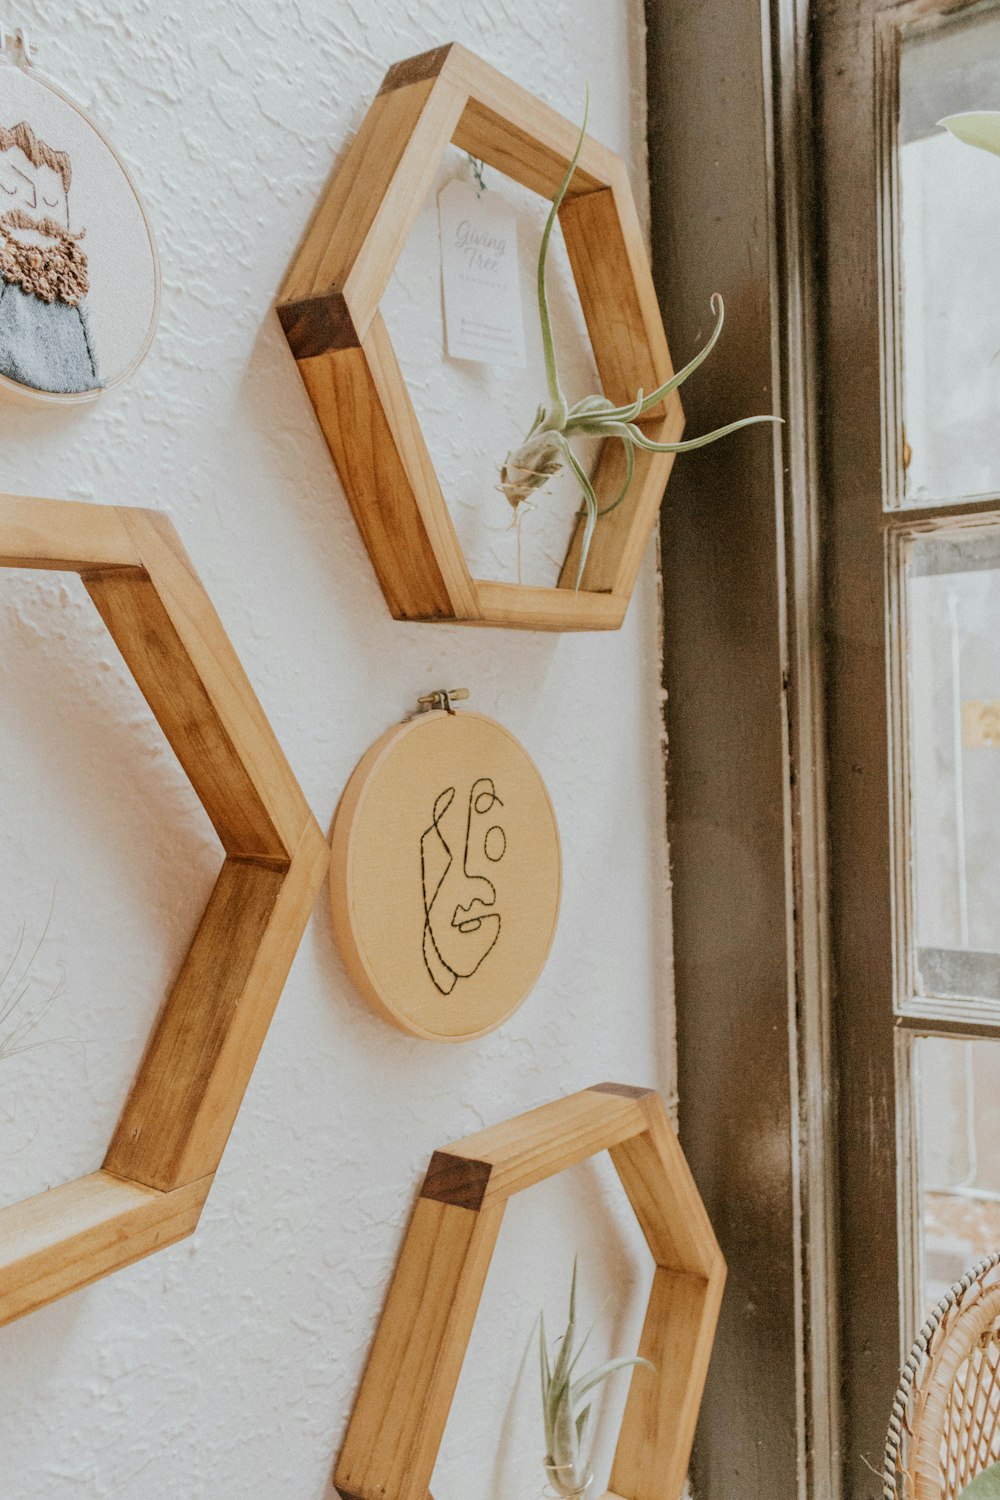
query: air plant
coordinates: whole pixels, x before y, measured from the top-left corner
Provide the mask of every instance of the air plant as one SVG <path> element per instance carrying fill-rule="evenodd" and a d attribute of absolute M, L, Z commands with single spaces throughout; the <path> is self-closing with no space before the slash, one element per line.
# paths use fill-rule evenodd
<path fill-rule="evenodd" d="M 624 1357 L 611 1360 L 573 1379 L 574 1371 L 592 1330 L 588 1331 L 578 1348 L 574 1347 L 577 1333 L 576 1318 L 577 1262 L 574 1258 L 567 1327 L 561 1338 L 556 1340 L 550 1355 L 545 1333 L 544 1315 L 540 1315 L 539 1328 L 542 1403 L 546 1446 L 545 1464 L 553 1488 L 562 1497 L 581 1496 L 591 1479 L 588 1443 L 591 1401 L 586 1398 L 611 1375 L 621 1369 L 640 1365 L 652 1370 L 651 1362 L 641 1357 Z"/>
<path fill-rule="evenodd" d="M 706 446 L 739 429 L 755 423 L 781 420 L 766 414 L 732 422 L 703 436 L 674 443 L 655 443 L 636 424 L 640 418 L 681 385 L 711 353 L 722 331 L 725 310 L 721 296 L 714 293 L 710 303 L 717 322 L 708 342 L 685 367 L 647 396 L 640 388 L 633 402 L 618 406 L 602 395 L 590 395 L 569 406 L 560 383 L 546 288 L 546 260 L 555 220 L 574 174 L 585 136 L 589 110 L 589 88 L 583 121 L 572 160 L 551 207 L 542 236 L 537 269 L 537 293 L 549 402 L 538 407 L 534 422 L 520 446 L 508 454 L 500 472 L 500 489 L 515 512 L 515 526 L 519 526 L 521 509 L 566 463 L 576 480 L 583 495 L 585 521 L 576 585 L 579 589 L 598 519 L 616 509 L 625 499 L 634 477 L 636 449 L 659 453 L 680 453 Z M 626 466 L 624 483 L 617 497 L 602 510 L 589 476 L 572 449 L 572 437 L 618 438 L 624 446 Z"/>
<path fill-rule="evenodd" d="M 52 917 L 51 906 L 41 935 L 30 954 L 22 959 L 25 948 L 26 926 L 22 925 L 15 950 L 0 975 L 0 1061 L 47 1044 L 29 1040 L 62 991 L 65 977 L 60 977 L 35 1005 L 27 1003 L 32 991 L 39 981 L 32 971 L 47 936 Z"/>

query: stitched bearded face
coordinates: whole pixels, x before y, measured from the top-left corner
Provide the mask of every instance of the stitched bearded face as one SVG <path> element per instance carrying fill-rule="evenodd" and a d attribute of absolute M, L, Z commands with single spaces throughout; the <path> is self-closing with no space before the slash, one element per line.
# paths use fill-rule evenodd
<path fill-rule="evenodd" d="M 70 231 L 68 196 L 71 174 L 70 158 L 39 140 L 24 122 L 9 129 L 0 128 L 0 277 L 45 302 L 59 300 L 76 307 L 88 292 L 87 257 L 80 244 L 84 233 L 74 234 Z"/>

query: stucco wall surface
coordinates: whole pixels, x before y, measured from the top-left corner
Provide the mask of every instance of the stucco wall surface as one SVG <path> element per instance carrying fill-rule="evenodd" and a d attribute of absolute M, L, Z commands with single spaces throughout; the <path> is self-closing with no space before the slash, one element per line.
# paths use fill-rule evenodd
<path fill-rule="evenodd" d="M 432 686 L 469 686 L 474 709 L 497 717 L 524 742 L 546 777 L 562 829 L 566 877 L 560 930 L 539 987 L 502 1031 L 460 1048 L 409 1040 L 373 1017 L 352 990 L 334 948 L 324 892 L 299 954 L 198 1231 L 192 1239 L 0 1332 L 0 1500 L 322 1500 L 416 1187 L 433 1147 L 604 1077 L 673 1089 L 673 1023 L 659 711 L 656 571 L 651 549 L 624 630 L 609 636 L 564 637 L 396 624 L 390 620 L 271 306 L 322 185 L 391 62 L 454 37 L 577 118 L 589 76 L 594 133 L 624 154 L 645 205 L 643 37 L 640 0 L 326 0 L 211 0 L 165 8 L 124 0 L 22 5 L 44 67 L 99 118 L 133 168 L 157 230 L 164 277 L 161 331 L 139 374 L 86 411 L 0 407 L 0 489 L 156 506 L 174 518 L 321 823 L 328 826 L 340 791 L 363 750 Z M 97 1167 L 169 978 L 180 960 L 220 859 L 211 829 L 76 579 L 11 573 L 0 576 L 0 955 L 38 951 L 26 1005 L 47 1010 L 29 1040 L 45 1044 L 0 1061 L 0 1201 L 10 1202 Z M 599 1319 L 593 1356 L 634 1346 L 650 1269 L 606 1161 L 524 1194 L 510 1208 L 434 1483 L 437 1500 L 526 1500 L 540 1491 L 534 1355 L 521 1367 L 539 1305 L 557 1326 L 574 1250 L 579 1250 L 587 1305 Z M 542 396 L 537 362 L 515 379 L 442 361 L 433 208 L 429 203 L 392 290 L 390 312 L 441 474 L 472 551 L 509 577 L 509 521 L 492 472 Z M 556 297 L 574 394 L 585 393 L 588 359 L 558 256 Z M 571 494 L 531 518 L 532 569 L 555 557 L 575 501 Z M 623 1390 L 612 1390 L 599 1428 L 599 1468 L 606 1468 Z M 522 261 L 530 271 L 544 210 L 522 203 Z"/>

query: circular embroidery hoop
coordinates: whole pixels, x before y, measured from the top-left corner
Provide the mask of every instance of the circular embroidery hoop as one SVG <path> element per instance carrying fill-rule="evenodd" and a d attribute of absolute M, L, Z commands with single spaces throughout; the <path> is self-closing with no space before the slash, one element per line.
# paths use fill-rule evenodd
<path fill-rule="evenodd" d="M 385 1019 L 410 1034 L 439 1041 L 467 1041 L 495 1029 L 521 1005 L 537 980 L 549 953 L 557 922 L 561 889 L 561 853 L 555 813 L 539 772 L 522 746 L 499 723 L 478 714 L 433 710 L 392 728 L 369 749 L 350 778 L 337 811 L 332 836 L 331 903 L 335 935 L 349 972 L 362 994 Z"/>
<path fill-rule="evenodd" d="M 139 366 L 154 336 L 159 310 L 160 276 L 154 237 L 136 188 L 122 160 L 94 120 L 59 87 L 30 64 L 27 46 L 13 44 L 0 28 L 0 392 L 57 404 L 89 401 L 127 378 Z"/>

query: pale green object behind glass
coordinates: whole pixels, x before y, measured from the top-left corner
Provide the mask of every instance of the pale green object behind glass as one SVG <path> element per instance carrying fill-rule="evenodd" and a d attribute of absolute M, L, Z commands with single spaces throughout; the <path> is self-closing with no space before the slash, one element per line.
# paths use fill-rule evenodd
<path fill-rule="evenodd" d="M 961 113 L 941 119 L 938 123 L 963 143 L 1000 155 L 1000 111 L 974 111 Z"/>
<path fill-rule="evenodd" d="M 1000 1500 L 1000 1464 L 994 1464 L 988 1469 L 979 1474 L 961 1494 L 957 1500 Z"/>

